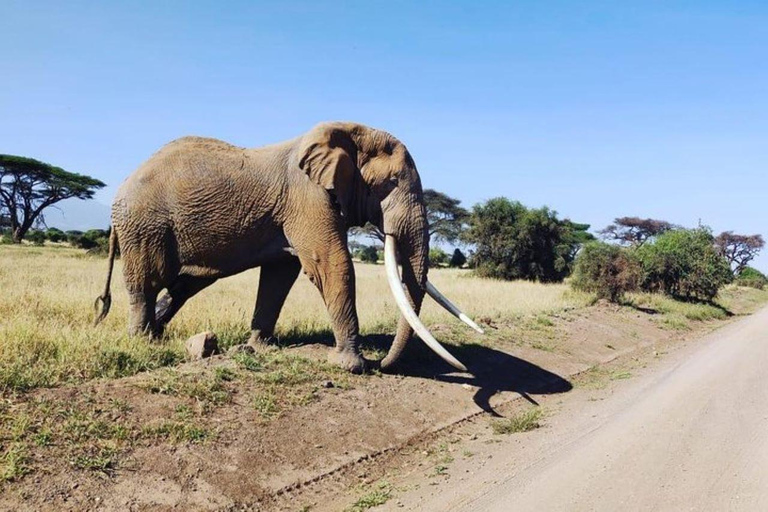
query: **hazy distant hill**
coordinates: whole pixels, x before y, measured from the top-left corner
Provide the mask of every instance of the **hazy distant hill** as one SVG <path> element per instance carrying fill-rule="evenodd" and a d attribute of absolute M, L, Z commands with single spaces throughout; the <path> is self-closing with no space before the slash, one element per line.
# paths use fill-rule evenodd
<path fill-rule="evenodd" d="M 45 210 L 45 216 L 47 227 L 55 227 L 64 231 L 71 230 L 85 230 L 94 228 L 105 229 L 110 225 L 110 207 L 94 200 L 85 200 L 69 199 L 56 204 L 58 208 L 52 207 Z"/>

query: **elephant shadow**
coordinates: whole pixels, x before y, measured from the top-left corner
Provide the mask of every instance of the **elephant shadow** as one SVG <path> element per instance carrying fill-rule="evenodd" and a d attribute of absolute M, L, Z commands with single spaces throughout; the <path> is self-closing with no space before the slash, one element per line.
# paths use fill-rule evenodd
<path fill-rule="evenodd" d="M 539 403 L 530 395 L 541 395 L 565 393 L 573 389 L 573 385 L 567 379 L 527 361 L 496 349 L 478 344 L 468 344 L 452 346 L 448 349 L 468 367 L 469 372 L 459 374 L 455 369 L 437 357 L 422 343 L 415 339 L 408 344 L 393 373 L 406 376 L 456 384 L 466 384 L 477 388 L 473 398 L 474 403 L 482 410 L 496 417 L 502 417 L 494 409 L 490 402 L 492 397 L 501 392 L 515 392 L 534 405 Z M 377 335 L 364 336 L 362 343 L 362 350 L 386 354 L 394 338 L 390 335 Z M 329 336 L 319 333 L 290 341 L 299 344 L 329 344 Z M 372 364 L 376 369 L 378 361 Z"/>

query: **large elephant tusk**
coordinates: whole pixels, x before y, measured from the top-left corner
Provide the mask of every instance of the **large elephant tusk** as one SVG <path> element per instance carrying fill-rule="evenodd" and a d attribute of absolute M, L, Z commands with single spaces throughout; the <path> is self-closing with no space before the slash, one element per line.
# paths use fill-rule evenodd
<path fill-rule="evenodd" d="M 484 334 L 483 329 L 479 327 L 476 323 L 459 309 L 427 280 L 426 292 L 439 304 L 448 311 L 480 334 Z"/>
<path fill-rule="evenodd" d="M 384 255 L 386 272 L 389 285 L 398 306 L 403 315 L 414 330 L 418 335 L 427 345 L 433 351 L 452 366 L 462 371 L 467 371 L 466 367 L 446 350 L 430 333 L 411 306 L 404 292 L 397 265 L 396 248 L 396 243 L 395 238 L 391 235 L 386 235 L 384 247 Z"/>

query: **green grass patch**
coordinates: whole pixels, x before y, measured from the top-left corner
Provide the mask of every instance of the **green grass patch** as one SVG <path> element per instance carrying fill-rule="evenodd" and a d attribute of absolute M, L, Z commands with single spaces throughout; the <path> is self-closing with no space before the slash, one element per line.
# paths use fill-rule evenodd
<path fill-rule="evenodd" d="M 0 458 L 0 482 L 11 482 L 19 479 L 31 471 L 28 464 L 29 456 L 27 447 L 22 443 L 15 442 L 10 444 Z"/>
<path fill-rule="evenodd" d="M 166 439 L 173 443 L 189 443 L 194 444 L 201 443 L 213 437 L 212 432 L 206 428 L 183 421 L 164 421 L 158 424 L 146 426 L 142 431 L 142 438 Z"/>
<path fill-rule="evenodd" d="M 345 510 L 345 512 L 360 512 L 379 506 L 383 505 L 391 499 L 393 495 L 393 488 L 388 482 L 384 481 L 379 483 L 376 487 L 362 496 L 352 505 Z"/>
<path fill-rule="evenodd" d="M 499 435 L 504 435 L 508 434 L 526 432 L 534 430 L 541 426 L 540 420 L 543 414 L 541 409 L 537 407 L 528 410 L 511 418 L 495 420 L 491 421 L 491 427 L 494 434 Z"/>
<path fill-rule="evenodd" d="M 112 473 L 116 466 L 116 459 L 117 451 L 114 447 L 104 446 L 96 447 L 74 456 L 71 460 L 72 466 L 78 469 L 108 474 Z"/>

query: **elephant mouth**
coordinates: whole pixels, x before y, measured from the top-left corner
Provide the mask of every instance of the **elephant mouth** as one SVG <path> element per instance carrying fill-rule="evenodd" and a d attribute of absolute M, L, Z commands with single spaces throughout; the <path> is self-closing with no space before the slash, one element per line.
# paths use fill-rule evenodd
<path fill-rule="evenodd" d="M 385 238 L 384 249 L 384 257 L 388 283 L 397 304 L 403 316 L 425 344 L 450 365 L 461 371 L 467 371 L 467 368 L 437 341 L 422 322 L 406 297 L 400 275 L 397 262 L 397 244 L 394 236 L 387 234 Z M 475 330 L 482 334 L 483 330 L 449 300 L 433 285 L 427 280 L 426 285 L 426 292 L 441 306 Z"/>

